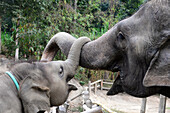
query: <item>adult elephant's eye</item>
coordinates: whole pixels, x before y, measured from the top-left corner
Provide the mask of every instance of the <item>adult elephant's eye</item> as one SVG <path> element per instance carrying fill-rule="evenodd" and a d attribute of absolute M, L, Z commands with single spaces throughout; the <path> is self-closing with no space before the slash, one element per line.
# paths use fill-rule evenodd
<path fill-rule="evenodd" d="M 117 36 L 118 40 L 121 41 L 125 39 L 125 38 L 122 32 L 119 32 Z"/>
<path fill-rule="evenodd" d="M 59 70 L 59 74 L 61 78 L 63 75 L 63 67 L 61 66 Z"/>
<path fill-rule="evenodd" d="M 123 34 L 122 32 L 119 32 L 117 36 L 117 43 L 118 47 L 122 49 L 123 51 L 127 46 L 127 44 L 126 39 Z"/>

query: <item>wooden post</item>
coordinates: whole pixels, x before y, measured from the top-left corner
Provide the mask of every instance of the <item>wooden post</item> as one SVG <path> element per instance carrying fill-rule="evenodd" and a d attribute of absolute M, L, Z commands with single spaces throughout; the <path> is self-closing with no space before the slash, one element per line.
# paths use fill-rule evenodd
<path fill-rule="evenodd" d="M 89 81 L 89 97 L 91 94 L 91 81 Z"/>
<path fill-rule="evenodd" d="M 103 79 L 101 79 L 101 91 L 103 88 Z"/>
<path fill-rule="evenodd" d="M 94 87 L 95 85 L 95 95 L 97 91 L 97 83 L 95 83 Z"/>
<path fill-rule="evenodd" d="M 160 95 L 160 99 L 159 108 L 159 113 L 165 113 L 166 103 L 166 97 L 162 95 Z"/>
<path fill-rule="evenodd" d="M 140 113 L 145 113 L 146 108 L 146 104 L 147 98 L 143 98 L 142 101 L 142 103 Z"/>

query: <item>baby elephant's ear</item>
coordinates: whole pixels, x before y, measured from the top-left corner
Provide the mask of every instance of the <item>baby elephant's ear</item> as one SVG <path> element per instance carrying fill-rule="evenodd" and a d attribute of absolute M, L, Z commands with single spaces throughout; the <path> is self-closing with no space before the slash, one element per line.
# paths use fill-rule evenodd
<path fill-rule="evenodd" d="M 39 80 L 38 81 L 29 76 L 29 77 L 26 78 L 21 85 L 19 94 L 22 102 L 23 104 L 24 110 L 25 112 L 23 113 L 33 113 L 49 111 L 50 109 L 50 103 L 49 88 L 47 86 L 43 85 L 43 82 L 38 82 Z"/>
<path fill-rule="evenodd" d="M 157 53 L 153 59 L 147 72 L 144 78 L 143 84 L 145 85 L 143 86 L 170 86 L 170 40 L 167 41 L 167 42 L 163 44 L 163 45 Z"/>

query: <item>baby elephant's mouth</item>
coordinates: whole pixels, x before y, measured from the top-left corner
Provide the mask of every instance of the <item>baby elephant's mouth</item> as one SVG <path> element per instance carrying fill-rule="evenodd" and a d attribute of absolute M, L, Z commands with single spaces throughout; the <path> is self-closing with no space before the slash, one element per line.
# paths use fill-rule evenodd
<path fill-rule="evenodd" d="M 69 82 L 74 76 L 73 77 L 69 76 L 68 76 L 66 80 L 66 82 Z"/>
<path fill-rule="evenodd" d="M 68 89 L 69 91 L 76 90 L 77 90 L 77 87 L 75 85 L 69 84 L 68 85 Z"/>

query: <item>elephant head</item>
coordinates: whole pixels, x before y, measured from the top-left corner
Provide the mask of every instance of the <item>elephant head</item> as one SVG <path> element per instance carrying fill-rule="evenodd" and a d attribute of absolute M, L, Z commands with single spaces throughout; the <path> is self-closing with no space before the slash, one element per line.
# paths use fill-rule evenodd
<path fill-rule="evenodd" d="M 90 41 L 90 39 L 85 37 L 82 37 L 74 42 L 69 52 L 67 60 L 63 61 L 40 62 L 28 63 L 21 63 L 14 65 L 12 69 L 11 68 L 11 72 L 19 82 L 20 86 L 19 95 L 23 104 L 24 109 L 25 113 L 36 113 L 39 111 L 45 111 L 50 109 L 50 106 L 57 106 L 63 104 L 66 100 L 70 91 L 76 89 L 73 85 L 68 85 L 67 83 L 74 75 L 79 64 L 79 59 L 82 46 L 86 43 Z"/>
<path fill-rule="evenodd" d="M 152 0 L 140 6 L 142 7 L 134 14 L 130 17 L 119 22 L 115 25 L 103 35 L 97 39 L 88 43 L 83 46 L 80 59 L 80 65 L 86 68 L 108 70 L 113 72 L 120 71 L 120 75 L 115 82 L 112 87 L 108 94 L 116 94 L 123 91 L 131 95 L 138 97 L 146 97 L 158 93 L 160 93 L 169 97 L 170 97 L 170 35 L 170 5 L 169 0 Z M 67 56 L 69 49 L 71 45 L 76 39 L 70 35 L 66 33 L 59 33 L 57 40 L 54 38 L 51 40 L 55 40 L 55 48 L 53 44 L 47 45 L 43 54 L 42 59 L 51 60 L 55 56 L 55 52 L 60 48 Z M 67 43 L 67 47 L 62 45 L 66 45 Z M 119 90 L 117 89 L 122 88 Z"/>

